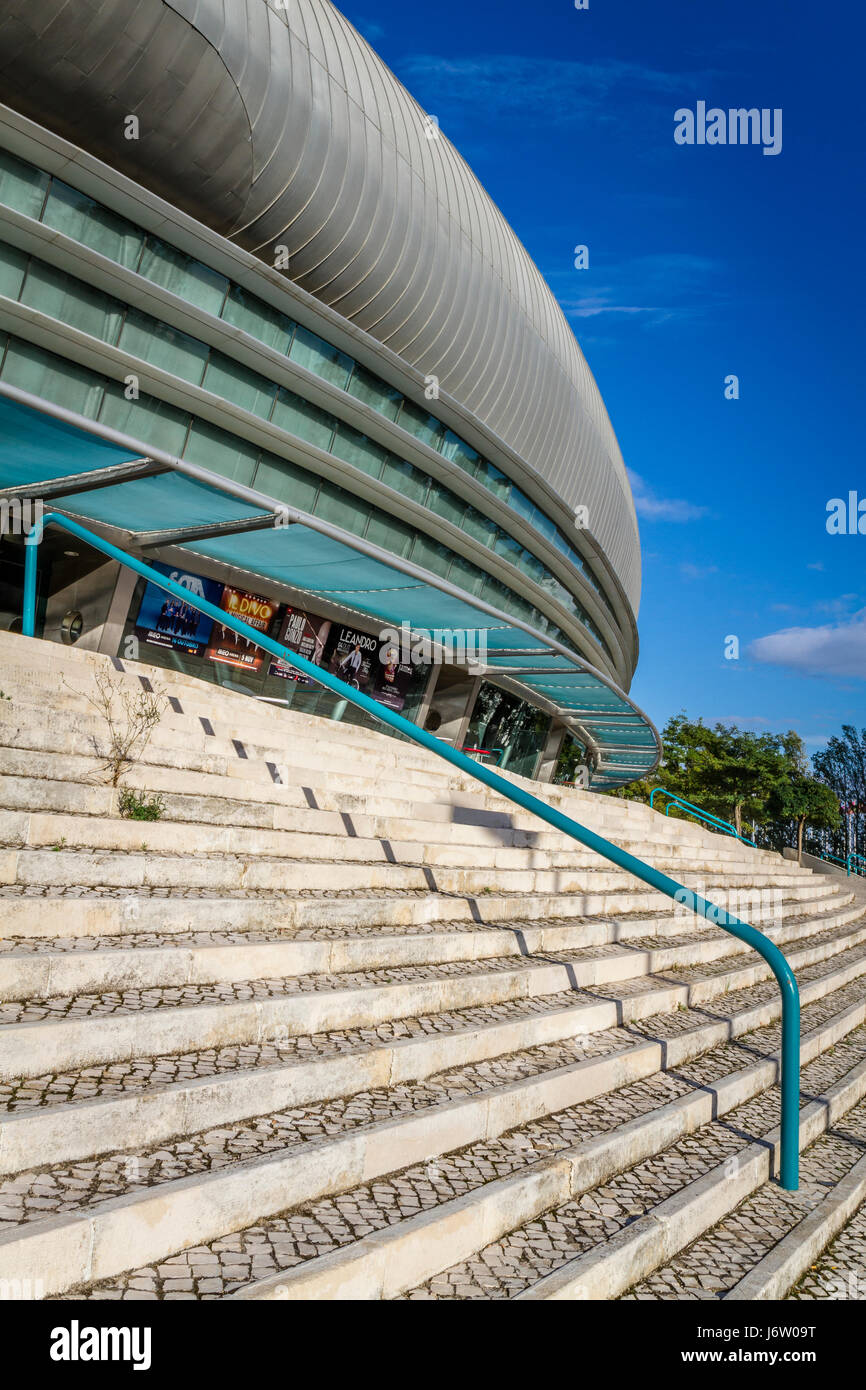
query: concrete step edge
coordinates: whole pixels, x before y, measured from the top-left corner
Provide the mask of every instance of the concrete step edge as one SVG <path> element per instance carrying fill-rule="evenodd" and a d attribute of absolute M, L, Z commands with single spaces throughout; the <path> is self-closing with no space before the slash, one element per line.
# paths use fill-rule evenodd
<path fill-rule="evenodd" d="M 121 988 L 163 988 L 365 970 L 515 957 L 549 957 L 559 952 L 616 944 L 613 929 L 603 923 L 556 928 L 490 929 L 482 932 L 436 933 L 298 941 L 287 938 L 280 942 L 179 945 L 120 947 L 90 952 L 0 952 L 0 1002 L 106 992 Z M 751 947 L 726 933 L 694 942 L 604 954 L 584 961 L 569 962 L 575 986 L 581 988 L 670 971 L 677 968 L 751 954 Z M 854 924 L 866 915 L 858 904 L 844 911 L 766 927 L 765 935 L 777 944 L 796 943 Z M 866 928 L 858 939 L 866 939 Z"/>
<path fill-rule="evenodd" d="M 866 1199 L 866 1155 L 831 1189 L 816 1208 L 800 1222 L 741 1280 L 724 1297 L 725 1301 L 748 1301 L 781 1300 L 806 1272 L 821 1253 L 844 1228 Z"/>
<path fill-rule="evenodd" d="M 724 1162 L 634 1222 L 604 1245 L 576 1258 L 516 1296 L 519 1301 L 614 1299 L 667 1263 L 726 1216 L 779 1170 L 779 1129 L 775 1127 L 738 1156 L 737 1169 L 732 1175 L 730 1164 Z M 866 1095 L 866 1062 L 861 1062 L 818 1099 L 810 1102 L 800 1111 L 800 1149 L 806 1148 Z"/>
<path fill-rule="evenodd" d="M 775 1083 L 778 1075 L 778 1053 L 724 1077 L 698 1093 L 690 1093 L 614 1129 L 503 1178 L 297 1266 L 253 1283 L 230 1296 L 243 1300 L 377 1300 L 393 1298 L 476 1254 L 480 1250 L 547 1211 L 578 1197 L 754 1097 Z M 804 1066 L 866 1020 L 865 1003 L 849 1008 L 801 1040 L 801 1061 Z"/>
<path fill-rule="evenodd" d="M 205 1046 L 268 1041 L 279 1031 L 285 1037 L 327 1032 L 484 1005 L 562 993 L 572 988 L 570 967 L 544 964 L 519 970 L 437 977 L 426 980 L 277 996 L 262 1000 L 156 1008 L 128 1013 L 2 1025 L 0 1029 L 0 1080 L 13 1080 L 147 1056 L 190 1051 Z M 633 1022 L 695 1003 L 694 987 L 667 982 L 622 997 L 575 1006 L 574 1012 L 583 1011 L 583 1031 L 589 1032 Z M 823 982 L 836 978 L 845 983 L 866 973 L 866 955 L 807 984 L 800 993 L 803 1000 L 819 996 Z M 715 989 L 700 989 L 700 1002 L 728 992 L 725 974 L 714 977 Z M 744 1016 L 762 1012 L 759 1005 Z"/>

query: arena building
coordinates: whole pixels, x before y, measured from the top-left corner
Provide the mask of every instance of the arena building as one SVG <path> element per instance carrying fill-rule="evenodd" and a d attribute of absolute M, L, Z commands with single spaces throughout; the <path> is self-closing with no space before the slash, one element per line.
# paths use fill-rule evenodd
<path fill-rule="evenodd" d="M 658 733 L 627 695 L 637 660 L 641 544 L 623 458 L 598 389 L 562 311 L 523 246 L 451 143 L 342 15 L 325 0 L 6 0 L 0 25 L 0 491 L 5 535 L 0 550 L 0 626 L 20 622 L 24 528 L 42 506 L 62 511 L 252 622 L 442 736 L 529 777 L 569 779 L 580 764 L 599 790 L 645 776 L 658 762 Z M 169 666 L 335 718 L 368 718 L 106 559 L 52 531 L 43 542 L 39 597 L 40 636 Z"/>

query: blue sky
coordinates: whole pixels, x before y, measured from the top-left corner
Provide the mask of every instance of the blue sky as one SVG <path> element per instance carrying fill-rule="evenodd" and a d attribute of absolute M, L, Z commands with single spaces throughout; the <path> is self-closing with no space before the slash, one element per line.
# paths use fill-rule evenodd
<path fill-rule="evenodd" d="M 861 421 L 864 392 L 864 122 L 862 57 L 866 26 L 856 6 L 741 0 L 713 7 L 696 0 L 592 0 L 579 12 L 571 0 L 473 0 L 407 7 L 405 0 L 343 0 L 342 9 L 455 143 L 518 233 L 557 296 L 597 378 L 634 483 L 642 538 L 644 582 L 640 619 L 641 657 L 632 693 L 660 727 L 672 712 L 728 720 L 759 731 L 795 728 L 813 752 L 846 721 L 866 725 L 866 535 L 828 535 L 827 501 L 866 491 Z M 716 107 L 782 108 L 782 150 L 765 156 L 759 146 L 678 146 L 674 141 L 674 112 L 703 100 Z M 574 247 L 589 247 L 589 268 L 574 270 Z M 727 375 L 739 377 L 739 400 L 724 399 Z M 723 657 L 728 636 L 739 638 L 740 660 Z"/>

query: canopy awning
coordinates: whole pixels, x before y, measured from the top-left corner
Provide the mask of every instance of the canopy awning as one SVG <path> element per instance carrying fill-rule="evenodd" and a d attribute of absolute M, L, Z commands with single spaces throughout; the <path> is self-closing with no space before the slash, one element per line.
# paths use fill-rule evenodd
<path fill-rule="evenodd" d="M 613 787 L 646 775 L 656 765 L 660 744 L 653 724 L 613 682 L 553 639 L 461 593 L 442 580 L 344 531 L 209 471 L 189 464 L 10 387 L 0 387 L 0 501 L 41 497 L 69 515 L 126 531 L 136 547 L 152 544 L 181 546 L 187 553 L 199 555 L 300 592 L 364 614 L 384 625 L 409 624 L 414 634 L 431 638 L 445 630 L 485 632 L 487 651 L 484 670 L 493 680 L 499 675 L 545 701 L 588 742 L 597 760 L 593 786 Z"/>

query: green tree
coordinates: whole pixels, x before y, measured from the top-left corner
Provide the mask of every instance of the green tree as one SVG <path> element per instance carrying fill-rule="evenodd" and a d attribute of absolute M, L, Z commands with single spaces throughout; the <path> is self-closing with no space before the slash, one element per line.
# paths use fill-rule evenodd
<path fill-rule="evenodd" d="M 835 848 L 842 853 L 847 851 L 862 852 L 866 841 L 866 727 L 859 732 L 853 725 L 843 725 L 841 737 L 835 736 L 829 740 L 827 746 L 813 757 L 813 767 L 819 778 L 831 788 L 840 803 L 851 810 L 851 840 L 849 845 L 841 836 Z"/>
<path fill-rule="evenodd" d="M 781 739 L 784 753 L 783 773 L 774 788 L 770 801 L 770 809 L 774 830 L 783 827 L 784 843 L 791 837 L 785 831 L 789 825 L 795 833 L 798 863 L 802 863 L 802 855 L 806 828 L 831 830 L 838 827 L 841 819 L 838 799 L 831 788 L 811 775 L 804 745 L 798 735 L 791 731 Z"/>

